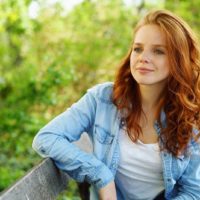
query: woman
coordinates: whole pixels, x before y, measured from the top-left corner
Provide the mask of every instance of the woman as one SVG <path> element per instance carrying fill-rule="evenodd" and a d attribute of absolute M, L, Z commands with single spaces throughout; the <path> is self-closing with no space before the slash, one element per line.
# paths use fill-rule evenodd
<path fill-rule="evenodd" d="M 41 129 L 34 139 L 33 147 L 41 156 L 53 158 L 57 167 L 66 172 L 77 181 L 86 181 L 92 184 L 90 199 L 114 200 L 118 199 L 149 200 L 154 199 L 163 192 L 166 200 L 200 199 L 200 146 L 198 142 L 200 121 L 200 79 L 199 75 L 200 69 L 200 53 L 197 40 L 189 26 L 181 19 L 168 11 L 158 10 L 149 13 L 138 23 L 135 29 L 133 43 L 129 52 L 119 69 L 114 83 L 106 83 L 98 85 L 92 88 L 76 103 Z M 78 140 L 83 132 L 87 132 L 93 144 L 93 154 L 84 153 L 71 142 Z"/>

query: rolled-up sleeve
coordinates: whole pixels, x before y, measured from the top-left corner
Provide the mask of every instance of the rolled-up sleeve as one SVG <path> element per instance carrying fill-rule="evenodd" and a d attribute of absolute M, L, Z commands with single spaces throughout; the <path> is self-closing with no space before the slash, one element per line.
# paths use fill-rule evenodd
<path fill-rule="evenodd" d="M 114 179 L 113 175 L 109 168 L 101 161 L 96 158 L 93 154 L 87 153 L 79 149 L 73 142 L 78 140 L 83 132 L 88 132 L 93 126 L 95 118 L 97 102 L 94 94 L 94 90 L 90 90 L 77 102 L 72 105 L 71 107 L 48 123 L 46 126 L 41 129 L 35 137 L 33 141 L 33 147 L 35 151 L 43 157 L 49 157 L 54 160 L 57 167 L 64 171 L 68 173 L 71 177 L 80 182 L 85 180 L 94 185 L 98 189 L 104 186 Z"/>

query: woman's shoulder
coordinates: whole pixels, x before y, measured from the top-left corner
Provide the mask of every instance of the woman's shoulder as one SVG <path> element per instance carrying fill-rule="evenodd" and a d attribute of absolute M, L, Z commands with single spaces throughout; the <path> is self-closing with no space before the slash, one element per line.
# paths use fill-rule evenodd
<path fill-rule="evenodd" d="M 90 93 L 96 98 L 107 103 L 112 103 L 112 99 L 113 87 L 114 83 L 112 82 L 103 82 L 105 83 L 101 83 L 94 86 L 87 90 L 89 91 L 86 92 Z"/>
<path fill-rule="evenodd" d="M 195 152 L 198 152 L 200 156 L 200 141 L 199 137 L 200 135 L 200 131 L 198 129 L 194 128 L 193 129 L 193 137 L 189 145 L 190 149 Z"/>

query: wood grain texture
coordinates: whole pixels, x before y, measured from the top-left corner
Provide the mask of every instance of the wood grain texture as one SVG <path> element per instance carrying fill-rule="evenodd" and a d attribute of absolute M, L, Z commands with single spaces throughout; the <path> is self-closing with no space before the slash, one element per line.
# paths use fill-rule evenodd
<path fill-rule="evenodd" d="M 67 188 L 67 184 L 70 178 L 67 174 L 58 169 L 50 158 L 45 158 L 40 164 L 35 167 L 23 177 L 12 186 L 5 191 L 0 195 L 0 200 L 55 200 L 58 195 L 61 192 Z M 79 141 L 75 143 L 79 148 L 86 152 L 91 152 L 92 150 L 92 146 L 86 133 L 84 133 Z"/>
<path fill-rule="evenodd" d="M 68 176 L 56 168 L 54 164 L 51 159 L 47 158 L 48 159 L 43 160 L 39 165 L 34 168 L 27 174 L 7 190 L 0 196 L 0 200 L 51 200 L 55 199 L 58 194 L 65 189 L 66 189 L 69 178 Z"/>

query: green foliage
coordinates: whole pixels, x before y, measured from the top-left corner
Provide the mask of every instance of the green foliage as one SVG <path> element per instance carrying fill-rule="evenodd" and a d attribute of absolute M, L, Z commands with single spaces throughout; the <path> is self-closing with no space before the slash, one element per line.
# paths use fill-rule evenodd
<path fill-rule="evenodd" d="M 0 132 L 1 136 L 0 145 L 1 149 L 0 160 L 0 191 L 4 189 L 10 185 L 36 164 L 40 159 L 31 148 L 32 139 L 36 133 L 45 123 L 64 110 L 80 97 L 89 87 L 97 83 L 113 79 L 114 74 L 119 63 L 130 47 L 132 38 L 132 29 L 138 19 L 146 10 L 157 7 L 160 8 L 165 7 L 179 14 L 183 17 L 198 31 L 199 19 L 200 18 L 198 9 L 200 1 L 159 1 L 156 5 L 151 3 L 151 1 L 145 1 L 136 7 L 126 7 L 121 0 L 84 1 L 65 15 L 63 15 L 64 10 L 59 3 L 52 6 L 47 6 L 44 1 L 38 1 L 41 9 L 37 18 L 31 19 L 28 14 L 28 10 L 31 0 L 8 0 L 4 1 L 0 1 L 0 110 Z M 73 181 L 70 185 L 70 189 L 65 196 L 59 199 L 74 199 L 77 194 L 77 190 Z"/>
<path fill-rule="evenodd" d="M 69 189 L 63 192 L 58 196 L 57 200 L 81 200 L 81 197 L 80 199 L 79 194 L 77 186 L 75 181 L 71 180 L 69 183 L 68 187 Z"/>
<path fill-rule="evenodd" d="M 184 18 L 197 32 L 199 31 L 200 21 L 199 22 L 200 17 L 200 13 L 198 7 L 199 9 L 200 4 L 200 0 L 182 1 L 184 0 L 168 0 L 170 1 L 166 1 L 166 5 L 165 7 L 170 10 L 176 13 L 180 16 Z"/>
<path fill-rule="evenodd" d="M 110 80 L 113 75 L 113 69 L 127 49 L 129 48 L 131 36 L 131 26 L 134 22 L 135 17 L 130 18 L 130 11 L 118 3 L 103 1 L 99 4 L 86 1 L 79 5 L 73 10 L 65 16 L 59 15 L 62 11 L 60 6 L 51 7 L 41 6 L 41 10 L 37 19 L 31 19 L 20 12 L 19 11 L 18 1 L 8 2 L 0 4 L 2 9 L 6 7 L 5 12 L 10 9 L 16 16 L 16 23 L 10 21 L 6 18 L 1 34 L 1 37 L 4 42 L 0 44 L 3 47 L 0 67 L 1 72 L 0 77 L 0 118 L 1 122 L 0 127 L 1 137 L 0 144 L 2 151 L 0 159 L 0 172 L 2 172 L 0 183 L 0 189 L 2 190 L 7 187 L 26 172 L 39 160 L 39 156 L 34 153 L 31 147 L 32 140 L 37 131 L 48 121 L 63 110 L 82 95 L 88 87 L 100 81 Z M 22 10 L 29 10 L 24 0 Z M 113 9 L 113 13 L 109 12 Z"/>

